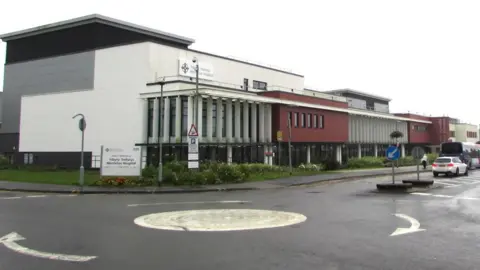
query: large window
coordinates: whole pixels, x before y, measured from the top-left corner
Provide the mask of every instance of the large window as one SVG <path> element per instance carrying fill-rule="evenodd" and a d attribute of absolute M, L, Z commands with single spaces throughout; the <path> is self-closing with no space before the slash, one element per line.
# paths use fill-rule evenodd
<path fill-rule="evenodd" d="M 160 137 L 164 138 L 163 137 L 164 123 L 165 110 L 165 106 L 164 102 L 165 98 L 163 98 L 163 100 L 159 98 L 159 110 L 162 110 L 159 113 L 160 117 L 159 118 L 159 122 L 158 129 L 159 127 Z"/>
<path fill-rule="evenodd" d="M 202 99 L 202 120 L 201 118 L 202 124 L 202 136 L 205 137 L 207 133 L 207 103 L 205 99 Z"/>
<path fill-rule="evenodd" d="M 267 83 L 265 82 L 253 80 L 253 89 L 262 90 L 267 90 Z"/>
<path fill-rule="evenodd" d="M 153 137 L 153 120 L 154 100 L 152 99 L 148 99 L 148 113 L 147 118 L 148 120 L 147 125 L 147 129 L 148 137 Z"/>
<path fill-rule="evenodd" d="M 313 128 L 317 128 L 318 126 L 318 117 L 315 113 L 313 116 Z"/>
<path fill-rule="evenodd" d="M 225 102 L 222 102 L 222 123 L 223 121 L 222 128 L 222 136 L 225 137 L 226 137 L 226 120 L 227 122 L 226 115 L 226 106 Z"/>
<path fill-rule="evenodd" d="M 305 126 L 305 113 L 301 113 L 301 122 L 300 120 L 301 124 L 301 127 L 304 128 Z"/>
<path fill-rule="evenodd" d="M 318 121 L 319 128 L 324 128 L 324 117 L 325 116 L 321 115 L 319 117 L 319 123 Z"/>
<path fill-rule="evenodd" d="M 294 126 L 294 127 L 298 127 L 298 114 L 296 111 L 294 114 L 294 120 L 293 118 Z"/>
<path fill-rule="evenodd" d="M 311 114 L 309 114 L 311 113 L 307 114 L 307 127 L 310 128 L 311 128 Z"/>
<path fill-rule="evenodd" d="M 212 137 L 216 137 L 217 135 L 217 103 L 214 101 L 212 105 Z"/>
<path fill-rule="evenodd" d="M 188 131 L 187 132 L 188 118 L 188 100 L 186 97 L 182 97 L 182 102 L 181 100 L 182 108 L 182 120 L 181 127 L 182 131 L 181 132 L 182 136 L 186 136 Z"/>
<path fill-rule="evenodd" d="M 427 130 L 426 126 L 420 125 L 415 125 L 414 128 L 415 130 L 421 132 L 425 132 Z"/>
<path fill-rule="evenodd" d="M 175 98 L 171 98 L 169 99 L 170 105 L 170 111 L 169 130 L 169 135 L 170 137 L 174 137 L 175 136 L 176 122 L 176 99 L 181 97 L 177 97 Z"/>

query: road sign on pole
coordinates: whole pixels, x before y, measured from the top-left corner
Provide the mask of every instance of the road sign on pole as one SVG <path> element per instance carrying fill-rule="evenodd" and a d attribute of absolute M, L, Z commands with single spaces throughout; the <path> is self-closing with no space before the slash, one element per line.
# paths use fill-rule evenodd
<path fill-rule="evenodd" d="M 392 161 L 398 160 L 400 157 L 400 152 L 397 146 L 389 146 L 386 151 L 386 155 L 387 159 L 391 161 L 392 169 L 392 183 L 395 184 L 395 169 L 394 162 Z"/>
<path fill-rule="evenodd" d="M 198 132 L 197 127 L 193 124 L 192 124 L 188 133 L 188 168 L 191 169 L 195 169 L 199 168 L 199 157 L 198 152 L 199 154 L 198 137 Z"/>

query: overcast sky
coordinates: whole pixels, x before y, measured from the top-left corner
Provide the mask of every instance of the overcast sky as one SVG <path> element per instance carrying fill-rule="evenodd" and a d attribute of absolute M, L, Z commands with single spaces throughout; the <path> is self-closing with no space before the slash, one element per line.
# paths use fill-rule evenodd
<path fill-rule="evenodd" d="M 0 19 L 0 34 L 90 14 L 97 13 L 153 28 L 194 38 L 196 42 L 191 48 L 223 55 L 229 55 L 286 68 L 305 75 L 306 85 L 321 90 L 350 88 L 392 98 L 391 112 L 416 112 L 429 115 L 449 115 L 476 124 L 480 123 L 477 99 L 480 94 L 480 40 L 479 35 L 480 15 L 480 1 L 408 0 L 399 1 L 381 0 L 309 0 L 284 1 L 262 0 L 229 1 L 225 0 L 187 0 L 177 1 L 169 0 L 143 1 L 83 0 L 79 2 L 45 0 L 41 1 L 25 0 L 4 2 Z M 5 43 L 0 46 L 1 57 L 5 57 Z M 0 69 L 3 78 L 3 65 Z"/>

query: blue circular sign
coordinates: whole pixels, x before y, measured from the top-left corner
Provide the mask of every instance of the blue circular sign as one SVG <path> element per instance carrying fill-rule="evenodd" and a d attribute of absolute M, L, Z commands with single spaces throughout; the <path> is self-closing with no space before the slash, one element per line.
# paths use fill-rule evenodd
<path fill-rule="evenodd" d="M 394 146 L 389 146 L 386 151 L 386 156 L 388 160 L 398 160 L 400 157 L 400 151 L 398 147 Z"/>

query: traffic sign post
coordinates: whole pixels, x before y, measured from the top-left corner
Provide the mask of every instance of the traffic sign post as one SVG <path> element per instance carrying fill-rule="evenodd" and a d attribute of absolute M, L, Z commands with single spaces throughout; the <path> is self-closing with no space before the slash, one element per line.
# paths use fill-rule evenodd
<path fill-rule="evenodd" d="M 187 135 L 188 137 L 188 168 L 191 169 L 198 169 L 199 167 L 199 155 L 198 136 L 198 132 L 197 127 L 193 124 L 192 124 L 189 131 Z"/>
<path fill-rule="evenodd" d="M 397 146 L 389 146 L 386 151 L 386 155 L 387 159 L 391 161 L 392 167 L 392 183 L 395 184 L 395 170 L 394 161 L 398 160 L 400 157 L 400 152 Z"/>
<path fill-rule="evenodd" d="M 415 160 L 416 160 L 417 170 L 417 180 L 420 180 L 419 165 L 420 167 L 420 160 L 423 156 L 425 153 L 424 149 L 421 147 L 420 147 L 417 146 L 412 149 L 412 155 Z"/>

